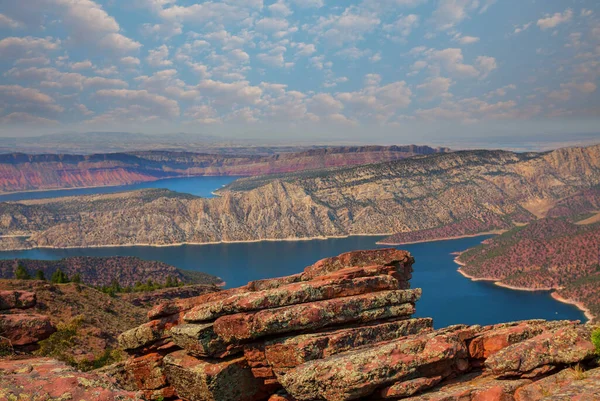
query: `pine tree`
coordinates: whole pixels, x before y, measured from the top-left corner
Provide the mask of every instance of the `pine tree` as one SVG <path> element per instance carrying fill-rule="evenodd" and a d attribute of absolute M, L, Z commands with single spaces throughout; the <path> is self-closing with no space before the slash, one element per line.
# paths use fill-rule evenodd
<path fill-rule="evenodd" d="M 21 280 L 29 280 L 32 278 L 31 277 L 25 268 L 20 264 L 19 264 L 15 270 L 15 278 Z"/>
<path fill-rule="evenodd" d="M 71 282 L 76 283 L 81 283 L 81 277 L 79 273 L 77 273 L 71 278 Z"/>
<path fill-rule="evenodd" d="M 46 279 L 43 271 L 41 270 L 37 270 L 36 272 L 35 279 L 38 280 L 46 281 Z"/>
<path fill-rule="evenodd" d="M 67 274 L 65 273 L 59 268 L 52 274 L 51 281 L 52 283 L 61 284 L 65 283 L 69 283 L 69 279 Z"/>

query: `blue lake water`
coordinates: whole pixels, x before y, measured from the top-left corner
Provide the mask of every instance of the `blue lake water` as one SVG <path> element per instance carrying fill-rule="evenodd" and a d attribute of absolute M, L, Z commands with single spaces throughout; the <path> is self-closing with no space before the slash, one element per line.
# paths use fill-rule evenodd
<path fill-rule="evenodd" d="M 119 186 L 83 188 L 15 193 L 0 195 L 0 202 L 63 197 L 70 196 L 114 193 L 119 192 L 151 188 L 161 188 L 183 193 L 204 197 L 213 197 L 212 192 L 217 189 L 230 183 L 239 177 L 217 176 L 201 176 L 199 177 L 189 177 L 162 179 L 158 181 Z"/>
<path fill-rule="evenodd" d="M 423 295 L 417 306 L 417 317 L 433 317 L 435 326 L 442 327 L 453 324 L 487 324 L 535 318 L 585 320 L 583 313 L 573 306 L 557 302 L 545 292 L 524 292 L 508 290 L 486 282 L 473 282 L 458 273 L 452 252 L 461 251 L 476 245 L 489 236 L 406 245 L 398 248 L 409 250 L 416 259 L 412 282 L 412 288 L 423 288 Z M 0 253 L 2 259 L 14 258 L 57 259 L 74 256 L 135 256 L 149 260 L 158 260 L 185 269 L 203 271 L 223 278 L 229 287 L 244 285 L 251 280 L 288 275 L 301 272 L 304 267 L 320 259 L 353 250 L 377 248 L 376 242 L 382 237 L 357 236 L 324 240 L 265 242 L 179 246 L 169 247 L 136 247 L 69 249 L 64 250 L 42 249 Z"/>

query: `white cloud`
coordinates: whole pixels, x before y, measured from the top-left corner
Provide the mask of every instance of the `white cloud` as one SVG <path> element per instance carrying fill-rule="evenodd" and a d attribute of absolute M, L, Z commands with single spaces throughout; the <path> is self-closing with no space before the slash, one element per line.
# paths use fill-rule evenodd
<path fill-rule="evenodd" d="M 487 77 L 493 70 L 497 69 L 497 63 L 495 57 L 483 56 L 479 56 L 476 60 L 476 64 L 478 68 L 481 79 Z"/>
<path fill-rule="evenodd" d="M 405 38 L 409 36 L 415 27 L 416 28 L 419 24 L 419 16 L 414 14 L 410 14 L 406 16 L 401 15 L 393 24 L 388 24 L 383 26 L 383 30 L 393 35 L 398 35 L 402 38 Z"/>
<path fill-rule="evenodd" d="M 0 13 L 0 27 L 4 27 L 12 29 L 16 29 L 21 27 L 24 25 L 19 22 L 12 19 L 5 15 Z"/>
<path fill-rule="evenodd" d="M 140 61 L 138 58 L 130 56 L 126 56 L 128 57 L 124 57 L 120 60 L 122 64 L 128 67 L 135 67 L 140 65 Z"/>
<path fill-rule="evenodd" d="M 46 52 L 58 50 L 61 44 L 60 40 L 49 37 L 43 38 L 39 38 L 28 36 L 26 37 L 8 37 L 0 40 L 0 56 L 5 59 L 31 57 L 39 56 L 46 53 Z"/>
<path fill-rule="evenodd" d="M 184 115 L 189 118 L 193 120 L 192 122 L 196 123 L 205 124 L 215 124 L 221 122 L 217 112 L 215 109 L 208 105 L 195 105 L 197 106 L 192 106 L 185 111 Z"/>
<path fill-rule="evenodd" d="M 39 110 L 51 112 L 60 112 L 64 111 L 64 108 L 56 103 L 54 99 L 48 95 L 43 93 L 36 89 L 23 87 L 18 85 L 0 85 L 0 106 L 5 109 L 19 109 L 25 111 Z"/>
<path fill-rule="evenodd" d="M 94 112 L 90 110 L 83 104 L 78 104 L 75 106 L 80 113 L 86 116 L 89 116 L 94 114 Z"/>
<path fill-rule="evenodd" d="M 566 89 L 573 89 L 586 94 L 594 93 L 597 89 L 597 85 L 595 83 L 591 82 L 584 82 L 580 83 L 572 82 L 565 84 L 561 84 L 561 88 Z"/>
<path fill-rule="evenodd" d="M 478 0 L 439 0 L 437 8 L 433 13 L 433 20 L 439 30 L 447 30 L 453 28 L 467 18 L 470 12 L 477 10 L 480 4 Z"/>
<path fill-rule="evenodd" d="M 514 32 L 512 33 L 517 34 L 518 34 L 529 29 L 533 24 L 533 22 L 530 22 L 520 26 L 516 26 Z"/>
<path fill-rule="evenodd" d="M 341 46 L 346 43 L 353 42 L 363 39 L 364 35 L 374 30 L 381 22 L 377 15 L 352 6 L 345 9 L 343 13 L 339 15 L 331 15 L 328 17 L 320 17 L 316 24 L 310 28 L 310 32 L 325 39 L 330 45 Z"/>
<path fill-rule="evenodd" d="M 340 112 L 343 110 L 344 106 L 342 102 L 336 99 L 330 94 L 322 93 L 323 94 L 318 94 L 312 97 L 310 101 L 310 109 L 314 114 L 321 115 L 335 114 Z"/>
<path fill-rule="evenodd" d="M 304 8 L 320 8 L 324 6 L 324 0 L 290 0 L 290 2 L 299 7 Z"/>
<path fill-rule="evenodd" d="M 284 46 L 277 46 L 266 53 L 259 53 L 256 58 L 265 64 L 276 67 L 289 67 L 293 66 L 293 63 L 286 63 L 285 60 L 284 55 L 288 49 Z"/>
<path fill-rule="evenodd" d="M 310 44 L 299 42 L 294 42 L 296 43 L 292 43 L 292 47 L 297 49 L 296 56 L 301 57 L 309 56 L 316 52 L 316 47 L 314 44 Z"/>
<path fill-rule="evenodd" d="M 81 91 L 85 88 L 110 87 L 128 87 L 127 82 L 117 79 L 110 79 L 102 77 L 88 77 L 78 73 L 70 72 L 62 72 L 54 68 L 41 68 L 32 67 L 25 69 L 20 69 L 14 68 L 8 71 L 5 75 L 18 79 L 33 81 L 39 81 L 41 87 L 61 89 L 64 88 L 73 88 Z"/>
<path fill-rule="evenodd" d="M 429 101 L 450 97 L 453 96 L 448 92 L 453 82 L 451 79 L 443 77 L 433 77 L 435 78 L 430 78 L 422 84 L 417 85 L 417 89 L 422 93 L 421 99 L 428 102 Z"/>
<path fill-rule="evenodd" d="M 248 81 L 239 81 L 231 83 L 227 83 L 213 80 L 204 80 L 199 83 L 197 87 L 201 95 L 211 97 L 216 104 L 227 105 L 231 105 L 232 103 L 251 104 L 259 104 L 262 93 L 262 89 L 260 87 L 250 85 Z"/>
<path fill-rule="evenodd" d="M 149 65 L 155 68 L 163 67 L 167 67 L 173 65 L 172 61 L 168 60 L 169 54 L 169 48 L 164 44 L 153 50 L 150 50 L 146 59 Z"/>
<path fill-rule="evenodd" d="M 461 36 L 457 38 L 458 42 L 463 45 L 467 45 L 479 42 L 480 40 L 480 38 L 479 37 L 469 36 Z"/>
<path fill-rule="evenodd" d="M 71 69 L 76 71 L 80 70 L 91 69 L 93 66 L 92 62 L 89 60 L 85 60 L 80 62 L 71 63 L 70 66 Z"/>
<path fill-rule="evenodd" d="M 573 11 L 571 9 L 567 9 L 562 13 L 556 13 L 553 15 L 548 15 L 544 18 L 538 20 L 537 23 L 541 30 L 544 30 L 554 28 L 559 25 L 568 22 L 572 19 L 573 15 Z"/>
<path fill-rule="evenodd" d="M 180 116 L 180 109 L 178 104 L 175 100 L 167 98 L 163 96 L 150 93 L 146 90 L 109 89 L 99 90 L 95 93 L 96 98 L 109 100 L 112 104 L 113 101 L 122 103 L 127 108 L 137 105 L 141 107 L 151 115 L 166 118 L 172 118 Z M 127 109 L 130 111 L 133 109 Z"/>
<path fill-rule="evenodd" d="M 57 125 L 59 124 L 58 121 L 46 118 L 41 117 L 27 113 L 23 112 L 14 112 L 0 118 L 0 124 L 5 125 L 36 125 L 40 126 Z"/>
<path fill-rule="evenodd" d="M 433 51 L 430 56 L 430 59 L 441 63 L 445 70 L 452 75 L 458 77 L 475 77 L 479 76 L 479 71 L 472 65 L 464 64 L 464 57 L 460 48 L 448 48 L 446 49 Z"/>
<path fill-rule="evenodd" d="M 279 0 L 275 3 L 271 4 L 268 8 L 270 12 L 274 15 L 284 17 L 286 17 L 292 14 L 292 12 L 288 6 L 287 6 L 283 0 Z"/>

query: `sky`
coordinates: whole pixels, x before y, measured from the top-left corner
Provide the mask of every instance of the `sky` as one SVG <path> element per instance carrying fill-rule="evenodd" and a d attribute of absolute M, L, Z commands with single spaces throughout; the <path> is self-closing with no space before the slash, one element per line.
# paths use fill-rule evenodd
<path fill-rule="evenodd" d="M 354 139 L 394 142 L 414 142 L 431 137 L 538 136 L 600 131 L 600 98 L 597 81 L 600 74 L 600 3 L 596 0 L 243 0 L 203 1 L 179 0 L 0 0 L 0 136 L 15 136 L 68 131 L 130 131 L 152 133 L 184 132 L 300 139 Z"/>

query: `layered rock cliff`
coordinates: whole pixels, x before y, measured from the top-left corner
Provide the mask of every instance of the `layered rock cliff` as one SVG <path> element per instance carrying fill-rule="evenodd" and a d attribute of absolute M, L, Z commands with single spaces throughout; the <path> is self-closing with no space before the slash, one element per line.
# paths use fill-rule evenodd
<path fill-rule="evenodd" d="M 156 151 L 86 155 L 58 155 L 46 154 L 40 155 L 12 154 L 0 155 L 0 193 L 47 189 L 75 188 L 80 187 L 125 185 L 140 182 L 154 181 L 163 178 L 182 176 L 224 175 L 229 176 L 250 176 L 264 174 L 284 173 L 314 169 L 374 163 L 400 159 L 413 156 L 448 151 L 444 148 L 411 145 L 407 146 L 374 146 L 326 148 L 264 156 L 256 155 L 203 154 L 180 152 Z"/>
<path fill-rule="evenodd" d="M 522 154 L 499 151 L 472 151 L 438 154 L 358 167 L 310 171 L 279 176 L 251 178 L 236 181 L 215 199 L 202 199 L 160 190 L 150 190 L 108 195 L 75 197 L 0 204 L 0 249 L 39 247 L 70 247 L 147 244 L 154 245 L 321 237 L 366 234 L 396 234 L 383 242 L 395 243 L 437 239 L 507 229 L 536 219 L 561 201 L 600 184 L 600 145 L 586 148 L 570 148 L 547 153 Z"/>
<path fill-rule="evenodd" d="M 482 401 L 594 400 L 600 396 L 600 372 L 591 338 L 592 326 L 568 321 L 549 322 L 537 320 L 486 326 L 455 326 L 434 330 L 431 318 L 411 318 L 421 293 L 420 289 L 409 289 L 413 259 L 407 252 L 389 249 L 348 253 L 319 261 L 296 275 L 252 282 L 245 286 L 159 306 L 148 312 L 150 321 L 121 335 L 119 344 L 131 355 L 127 361 L 104 370 L 126 390 L 141 390 L 145 399 L 181 399 L 191 401 L 219 400 L 238 401 L 348 401 L 355 400 Z"/>

